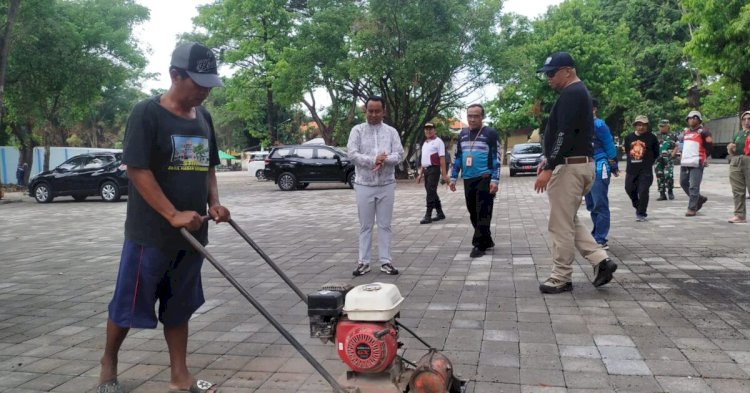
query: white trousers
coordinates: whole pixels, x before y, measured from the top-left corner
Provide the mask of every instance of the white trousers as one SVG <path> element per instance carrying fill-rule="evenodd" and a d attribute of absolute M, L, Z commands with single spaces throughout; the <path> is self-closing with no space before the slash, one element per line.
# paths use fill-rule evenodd
<path fill-rule="evenodd" d="M 360 225 L 359 246 L 359 257 L 358 262 L 364 264 L 369 264 L 371 259 L 372 233 L 373 227 L 377 220 L 378 234 L 379 260 L 381 264 L 391 263 L 391 225 L 395 196 L 395 189 L 396 183 L 392 183 L 384 186 L 367 186 L 355 184 L 354 188 L 356 193 L 357 206 Z"/>

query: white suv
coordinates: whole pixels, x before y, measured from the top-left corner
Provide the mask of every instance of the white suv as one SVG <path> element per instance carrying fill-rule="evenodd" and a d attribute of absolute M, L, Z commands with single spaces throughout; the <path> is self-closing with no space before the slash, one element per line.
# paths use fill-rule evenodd
<path fill-rule="evenodd" d="M 266 180 L 264 173 L 265 164 L 265 160 L 269 153 L 270 152 L 264 151 L 260 151 L 258 152 L 250 152 L 249 157 L 248 166 L 248 170 L 251 176 L 255 176 L 259 180 Z"/>

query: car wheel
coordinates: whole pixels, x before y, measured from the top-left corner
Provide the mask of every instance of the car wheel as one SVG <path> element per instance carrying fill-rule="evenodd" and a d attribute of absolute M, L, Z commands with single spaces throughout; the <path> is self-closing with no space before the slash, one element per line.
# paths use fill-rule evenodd
<path fill-rule="evenodd" d="M 81 202 L 86 200 L 87 196 L 85 195 L 73 195 L 73 199 L 78 202 Z"/>
<path fill-rule="evenodd" d="M 296 177 L 292 173 L 286 172 L 280 175 L 277 182 L 280 189 L 284 191 L 291 191 L 296 189 L 298 185 Z"/>
<path fill-rule="evenodd" d="M 51 187 L 46 183 L 41 183 L 36 185 L 34 189 L 34 196 L 37 202 L 42 203 L 50 203 L 53 199 Z"/>
<path fill-rule="evenodd" d="M 100 194 L 103 200 L 107 202 L 114 202 L 119 200 L 121 195 L 120 194 L 119 188 L 115 182 L 111 181 L 105 181 L 100 188 Z"/>
<path fill-rule="evenodd" d="M 255 175 L 258 181 L 266 180 L 265 174 L 263 169 L 260 169 L 256 171 Z"/>
<path fill-rule="evenodd" d="M 516 171 L 511 170 L 510 173 L 510 177 L 515 177 L 516 175 Z"/>
<path fill-rule="evenodd" d="M 354 171 L 352 171 L 349 175 L 347 180 L 347 184 L 348 182 L 350 188 L 352 189 L 354 188 L 354 184 L 355 178 L 356 176 Z"/>

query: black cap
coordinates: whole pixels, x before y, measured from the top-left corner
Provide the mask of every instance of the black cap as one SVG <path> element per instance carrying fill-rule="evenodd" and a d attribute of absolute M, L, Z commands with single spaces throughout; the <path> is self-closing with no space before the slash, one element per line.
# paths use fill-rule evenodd
<path fill-rule="evenodd" d="M 537 74 L 538 73 L 546 72 L 558 69 L 564 67 L 570 67 L 575 68 L 575 63 L 573 59 L 569 53 L 565 52 L 557 52 L 550 55 L 546 60 L 543 66 L 537 70 Z"/>
<path fill-rule="evenodd" d="M 223 86 L 223 82 L 219 79 L 217 69 L 217 62 L 215 56 L 211 50 L 205 46 L 194 42 L 180 45 L 173 52 L 171 62 L 171 66 L 184 69 L 193 81 L 200 86 L 209 88 Z"/>

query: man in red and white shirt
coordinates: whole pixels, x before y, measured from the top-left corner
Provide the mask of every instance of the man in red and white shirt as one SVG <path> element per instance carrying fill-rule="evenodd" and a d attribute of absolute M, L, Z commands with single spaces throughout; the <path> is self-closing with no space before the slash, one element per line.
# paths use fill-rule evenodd
<path fill-rule="evenodd" d="M 712 140 L 711 133 L 702 127 L 702 114 L 698 111 L 694 110 L 689 112 L 686 118 L 689 127 L 684 129 L 682 139 L 682 151 L 680 175 L 680 183 L 681 187 L 689 197 L 688 209 L 685 216 L 691 217 L 696 215 L 698 211 L 708 199 L 700 194 L 700 186 L 707 158 L 712 148 Z"/>
<path fill-rule="evenodd" d="M 421 170 L 416 180 L 418 184 L 424 177 L 426 194 L 426 214 L 419 224 L 428 224 L 432 222 L 445 219 L 445 217 L 437 190 L 440 178 L 449 184 L 449 179 L 447 175 L 445 156 L 446 155 L 444 142 L 436 135 L 436 131 L 433 123 L 426 123 L 424 127 L 425 139 L 421 151 Z M 433 209 L 437 212 L 436 218 L 431 216 Z"/>

